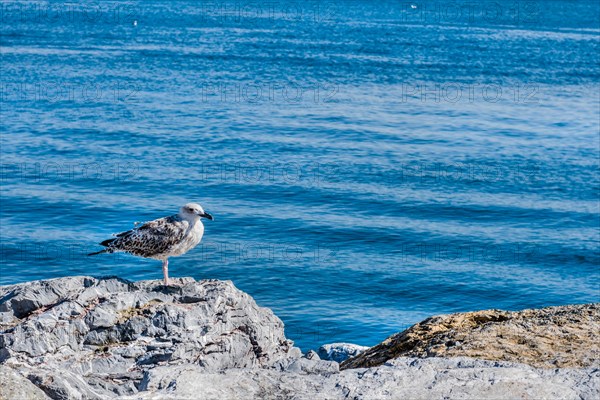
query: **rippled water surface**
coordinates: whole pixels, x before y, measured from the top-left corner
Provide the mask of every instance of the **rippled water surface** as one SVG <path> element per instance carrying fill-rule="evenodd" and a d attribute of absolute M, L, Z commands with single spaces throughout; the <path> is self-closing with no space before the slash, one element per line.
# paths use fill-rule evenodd
<path fill-rule="evenodd" d="M 169 1 L 72 3 L 2 2 L 1 49 L 1 284 L 68 275 L 120 276 L 132 280 L 161 278 L 160 262 L 123 255 L 84 256 L 113 233 L 131 228 L 133 223 L 172 214 L 186 201 L 198 201 L 217 218 L 207 224 L 202 246 L 170 262 L 171 275 L 230 280 L 284 320 L 288 336 L 305 350 L 326 342 L 347 341 L 369 346 L 432 314 L 491 308 L 512 309 L 600 301 L 599 120 L 600 59 L 598 1 L 457 2 L 452 10 L 438 2 L 232 2 Z"/>

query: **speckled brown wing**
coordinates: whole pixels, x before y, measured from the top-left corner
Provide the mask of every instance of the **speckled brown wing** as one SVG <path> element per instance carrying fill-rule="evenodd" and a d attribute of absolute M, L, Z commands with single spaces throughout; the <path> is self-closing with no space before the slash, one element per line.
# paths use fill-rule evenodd
<path fill-rule="evenodd" d="M 123 251 L 138 256 L 150 258 L 166 253 L 175 245 L 182 241 L 185 235 L 186 229 L 185 223 L 176 215 L 148 222 L 137 228 L 117 234 L 116 238 L 107 240 L 100 244 L 107 247 L 108 252 Z"/>

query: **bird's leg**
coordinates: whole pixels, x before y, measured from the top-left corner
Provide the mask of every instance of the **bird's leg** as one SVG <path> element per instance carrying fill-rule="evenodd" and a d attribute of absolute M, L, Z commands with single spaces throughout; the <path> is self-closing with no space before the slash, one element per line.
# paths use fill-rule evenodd
<path fill-rule="evenodd" d="M 169 285 L 168 272 L 168 259 L 164 259 L 163 262 L 162 266 L 164 281 L 164 285 L 167 286 Z"/>

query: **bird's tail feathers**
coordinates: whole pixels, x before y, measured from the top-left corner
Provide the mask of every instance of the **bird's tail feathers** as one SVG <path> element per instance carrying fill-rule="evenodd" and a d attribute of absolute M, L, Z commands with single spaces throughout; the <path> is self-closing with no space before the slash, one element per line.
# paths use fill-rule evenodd
<path fill-rule="evenodd" d="M 89 256 L 90 256 L 106 253 L 110 251 L 107 249 L 103 249 L 103 250 L 97 252 L 93 252 L 86 255 Z"/>
<path fill-rule="evenodd" d="M 107 246 L 109 245 L 117 239 L 112 238 L 110 239 L 105 240 L 99 244 L 103 246 Z"/>

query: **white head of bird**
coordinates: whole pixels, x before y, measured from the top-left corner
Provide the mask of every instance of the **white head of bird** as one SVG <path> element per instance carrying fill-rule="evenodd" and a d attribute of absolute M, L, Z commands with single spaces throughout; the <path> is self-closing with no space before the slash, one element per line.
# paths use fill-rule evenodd
<path fill-rule="evenodd" d="M 203 218 L 213 220 L 213 216 L 205 211 L 199 204 L 195 203 L 188 203 L 180 208 L 179 215 L 182 218 L 187 220 L 191 222 L 195 222 Z"/>

